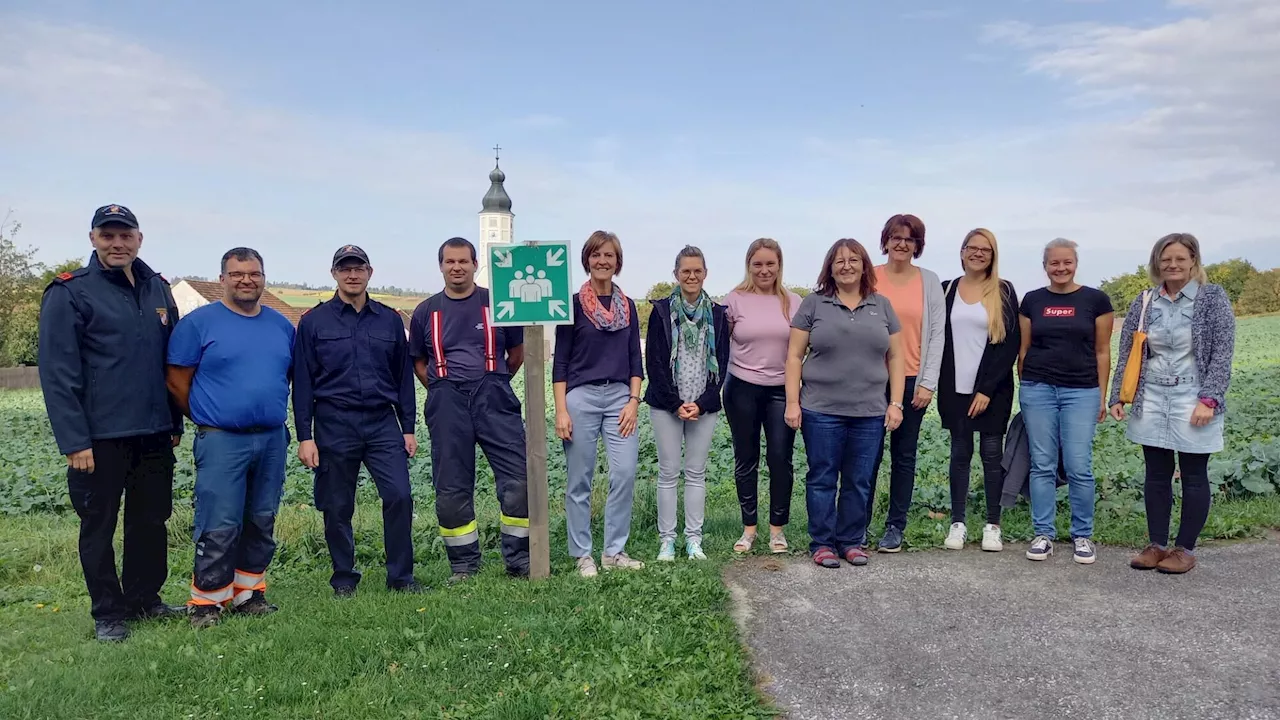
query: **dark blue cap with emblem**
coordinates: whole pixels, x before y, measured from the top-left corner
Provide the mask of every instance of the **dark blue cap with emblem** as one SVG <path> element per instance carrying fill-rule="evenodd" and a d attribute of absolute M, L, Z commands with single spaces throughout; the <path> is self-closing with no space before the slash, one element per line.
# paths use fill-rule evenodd
<path fill-rule="evenodd" d="M 92 221 L 91 230 L 110 223 L 119 223 L 135 229 L 139 228 L 139 223 L 133 212 L 123 205 L 113 204 L 100 207 L 96 210 Z"/>
<path fill-rule="evenodd" d="M 351 259 L 360 259 L 364 264 L 369 264 L 369 259 L 364 250 L 357 246 L 348 244 L 343 246 L 335 252 L 332 263 L 332 267 L 337 267 L 342 260 Z"/>

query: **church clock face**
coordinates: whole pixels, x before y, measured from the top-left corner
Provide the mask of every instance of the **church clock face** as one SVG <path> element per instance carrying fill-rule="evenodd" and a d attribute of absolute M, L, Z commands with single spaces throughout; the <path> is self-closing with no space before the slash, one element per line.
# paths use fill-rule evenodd
<path fill-rule="evenodd" d="M 498 239 L 498 233 L 494 230 L 490 230 L 488 236 L 491 241 L 494 240 Z"/>

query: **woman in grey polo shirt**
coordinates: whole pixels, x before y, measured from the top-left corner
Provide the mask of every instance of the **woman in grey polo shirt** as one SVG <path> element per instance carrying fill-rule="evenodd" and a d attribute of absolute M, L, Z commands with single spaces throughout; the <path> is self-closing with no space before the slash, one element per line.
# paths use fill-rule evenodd
<path fill-rule="evenodd" d="M 905 368 L 899 321 L 890 303 L 877 292 L 871 260 L 865 248 L 855 239 L 840 239 L 828 250 L 814 293 L 803 300 L 793 320 L 786 366 L 786 423 L 803 433 L 809 468 L 806 483 L 806 503 L 809 517 L 810 549 L 815 563 L 827 568 L 839 568 L 839 556 L 853 565 L 866 565 L 869 556 L 860 546 L 867 524 L 867 502 L 875 460 L 886 430 L 892 431 L 902 423 Z"/>

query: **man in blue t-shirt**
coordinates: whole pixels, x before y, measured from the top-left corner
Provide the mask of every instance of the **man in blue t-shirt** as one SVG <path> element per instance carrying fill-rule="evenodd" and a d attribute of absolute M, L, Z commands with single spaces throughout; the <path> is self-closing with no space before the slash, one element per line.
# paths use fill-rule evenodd
<path fill-rule="evenodd" d="M 502 553 L 509 575 L 527 577 L 529 566 L 528 514 L 525 433 L 520 403 L 509 382 L 523 362 L 523 329 L 493 326 L 490 311 L 489 290 L 475 285 L 476 249 L 464 238 L 450 238 L 439 248 L 438 258 L 446 289 L 419 304 L 411 318 L 409 346 L 417 377 L 428 390 L 424 413 L 432 448 L 432 462 L 439 528 L 453 571 L 451 582 L 463 581 L 479 570 L 481 557 L 474 508 L 476 444 L 483 450 L 494 473 L 501 510 Z"/>
<path fill-rule="evenodd" d="M 196 548 L 191 596 L 191 624 L 196 627 L 216 625 L 224 608 L 251 615 L 269 614 L 277 608 L 265 601 L 265 571 L 275 553 L 274 522 L 283 488 L 288 442 L 287 420 L 294 328 L 282 314 L 259 303 L 265 286 L 262 257 L 253 249 L 236 248 L 225 253 L 220 264 L 224 299 L 197 309 L 177 323 L 168 346 L 168 384 L 184 413 L 198 426 L 193 448 L 196 467 L 194 537 Z"/>

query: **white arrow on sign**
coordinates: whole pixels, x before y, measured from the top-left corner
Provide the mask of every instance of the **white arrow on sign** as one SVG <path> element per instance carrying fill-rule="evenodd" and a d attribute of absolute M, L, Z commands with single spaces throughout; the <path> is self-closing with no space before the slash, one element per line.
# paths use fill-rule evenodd
<path fill-rule="evenodd" d="M 494 254 L 497 259 L 495 263 L 496 267 L 508 268 L 512 267 L 512 254 L 509 252 L 505 252 L 501 250 L 495 250 Z"/>
<path fill-rule="evenodd" d="M 515 303 L 511 301 L 506 301 L 498 303 L 498 311 L 497 318 L 500 319 L 513 315 L 515 308 Z"/>
<path fill-rule="evenodd" d="M 559 316 L 567 318 L 567 313 L 565 310 L 565 305 L 564 301 L 554 299 L 547 302 L 550 314 L 553 316 L 559 315 Z"/>
<path fill-rule="evenodd" d="M 548 250 L 546 256 L 546 265 L 549 267 L 557 267 L 563 264 L 564 248 L 557 248 L 552 250 Z"/>

